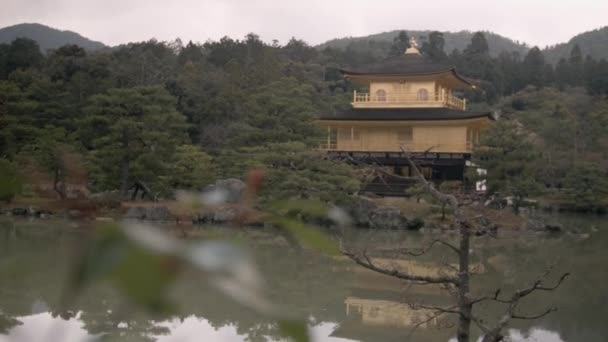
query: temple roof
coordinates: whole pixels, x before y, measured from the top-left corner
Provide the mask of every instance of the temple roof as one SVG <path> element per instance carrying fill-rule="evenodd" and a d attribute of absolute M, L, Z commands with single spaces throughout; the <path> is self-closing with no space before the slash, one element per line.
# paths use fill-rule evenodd
<path fill-rule="evenodd" d="M 437 120 L 460 120 L 482 118 L 486 117 L 494 121 L 494 117 L 491 112 L 473 112 L 463 111 L 447 108 L 356 108 L 352 108 L 343 112 L 335 114 L 321 114 L 320 120 L 360 120 L 371 121 L 375 120 L 394 121 L 414 121 Z"/>
<path fill-rule="evenodd" d="M 405 53 L 398 56 L 388 58 L 380 62 L 351 69 L 340 69 L 344 74 L 357 75 L 362 75 L 366 74 L 375 75 L 411 75 L 432 74 L 444 72 L 454 69 L 454 66 L 449 64 L 435 62 L 420 54 L 416 53 Z"/>
<path fill-rule="evenodd" d="M 471 81 L 458 74 L 455 69 L 455 65 L 433 61 L 417 52 L 413 53 L 405 53 L 401 55 L 388 58 L 380 62 L 350 69 L 339 69 L 346 77 L 375 76 L 420 76 L 440 74 L 445 73 L 449 73 L 460 81 L 470 86 L 474 85 Z"/>

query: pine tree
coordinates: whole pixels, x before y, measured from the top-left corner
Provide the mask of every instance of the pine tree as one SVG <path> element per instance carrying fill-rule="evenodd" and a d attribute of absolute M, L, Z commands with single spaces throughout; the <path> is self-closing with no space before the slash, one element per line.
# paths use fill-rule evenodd
<path fill-rule="evenodd" d="M 558 63 L 555 69 L 555 73 L 556 85 L 557 83 L 559 89 L 562 90 L 566 87 L 565 86 L 569 84 L 570 80 L 570 70 L 569 65 L 565 58 L 561 58 Z"/>
<path fill-rule="evenodd" d="M 167 162 L 177 146 L 183 144 L 187 138 L 185 119 L 175 108 L 175 99 L 160 87 L 138 87 L 125 89 L 111 89 L 105 94 L 93 96 L 86 110 L 87 116 L 81 132 L 83 141 L 89 140 L 94 150 L 92 154 L 95 167 L 94 173 L 98 187 L 108 189 L 119 188 L 122 195 L 126 195 L 129 187 L 134 181 L 147 182 L 151 188 L 169 173 Z"/>
<path fill-rule="evenodd" d="M 471 43 L 467 46 L 463 52 L 464 55 L 489 55 L 489 48 L 488 43 L 483 32 L 476 32 L 471 39 Z"/>
<path fill-rule="evenodd" d="M 445 40 L 442 33 L 438 31 L 434 31 L 429 34 L 428 41 L 425 41 L 422 45 L 421 52 L 425 55 L 431 59 L 435 61 L 441 61 L 446 60 L 447 56 L 444 50 Z"/>
<path fill-rule="evenodd" d="M 596 63 L 590 73 L 590 77 L 587 84 L 587 88 L 591 94 L 596 95 L 601 95 L 608 96 L 608 60 L 602 59 Z"/>
<path fill-rule="evenodd" d="M 191 63 L 199 63 L 203 61 L 204 57 L 202 51 L 202 47 L 195 44 L 191 41 L 189 41 L 188 44 L 179 51 L 178 60 L 178 64 L 183 66 L 184 64 Z"/>
<path fill-rule="evenodd" d="M 532 85 L 539 87 L 543 87 L 546 83 L 545 76 L 545 61 L 544 57 L 542 53 L 538 47 L 533 47 L 524 58 L 522 67 L 523 73 L 526 77 L 526 83 Z"/>
<path fill-rule="evenodd" d="M 6 69 L 7 74 L 19 69 L 23 69 L 40 66 L 44 58 L 37 43 L 33 40 L 26 38 L 16 38 L 10 45 L 7 52 L 6 61 Z"/>
<path fill-rule="evenodd" d="M 536 194 L 541 190 L 535 177 L 537 172 L 535 162 L 540 155 L 527 136 L 517 124 L 511 121 L 500 120 L 483 137 L 473 156 L 474 163 L 487 170 L 486 179 L 489 193 L 499 193 L 504 196 L 513 196 L 515 210 L 519 207 L 527 197 Z"/>
<path fill-rule="evenodd" d="M 393 39 L 393 42 L 391 47 L 389 51 L 389 57 L 393 57 L 402 55 L 410 45 L 409 38 L 406 31 L 400 31 L 398 35 Z"/>
<path fill-rule="evenodd" d="M 584 80 L 584 76 L 583 57 L 582 52 L 579 45 L 575 44 L 572 49 L 570 54 L 569 61 L 569 73 L 570 75 L 569 84 L 573 86 L 579 86 L 583 84 Z"/>
<path fill-rule="evenodd" d="M 472 94 L 473 101 L 482 102 L 494 103 L 503 91 L 502 77 L 496 63 L 489 54 L 489 48 L 485 37 L 482 32 L 476 32 L 473 36 L 470 43 L 464 50 L 458 66 L 460 72 L 466 76 L 483 81 L 480 85 L 481 90 Z"/>
<path fill-rule="evenodd" d="M 589 163 L 579 163 L 570 169 L 565 180 L 565 184 L 568 190 L 566 194 L 574 209 L 587 211 L 604 210 L 608 207 L 608 180 L 606 172 L 600 165 Z"/>

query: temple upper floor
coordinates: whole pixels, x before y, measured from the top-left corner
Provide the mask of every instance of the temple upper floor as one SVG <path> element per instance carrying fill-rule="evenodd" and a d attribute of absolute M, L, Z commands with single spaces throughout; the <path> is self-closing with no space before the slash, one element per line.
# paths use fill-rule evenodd
<path fill-rule="evenodd" d="M 425 80 L 406 80 L 404 79 L 396 81 L 386 80 L 370 80 L 366 92 L 354 91 L 351 105 L 356 108 L 448 108 L 466 111 L 466 99 L 462 99 L 455 95 L 453 90 L 446 84 L 437 79 L 429 78 Z"/>
<path fill-rule="evenodd" d="M 457 73 L 454 66 L 432 60 L 424 56 L 414 47 L 410 47 L 403 55 L 392 57 L 378 63 L 350 69 L 340 69 L 345 78 L 356 84 L 358 89 L 353 92 L 352 104 L 354 108 L 447 108 L 466 111 L 466 100 L 458 97 L 455 93 L 459 90 L 476 88 L 473 83 Z"/>

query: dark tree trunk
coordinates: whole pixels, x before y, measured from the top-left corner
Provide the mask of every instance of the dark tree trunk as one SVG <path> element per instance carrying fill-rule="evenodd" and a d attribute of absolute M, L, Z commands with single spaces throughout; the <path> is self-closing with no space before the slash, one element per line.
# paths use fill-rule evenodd
<path fill-rule="evenodd" d="M 129 148 L 129 139 L 127 130 L 123 128 L 122 137 L 122 145 L 125 150 L 125 154 L 122 158 L 120 168 L 121 166 L 120 175 L 120 189 L 121 197 L 125 198 L 127 196 L 129 187 L 128 188 L 128 184 L 130 173 L 130 165 L 129 152 L 128 154 Z"/>
<path fill-rule="evenodd" d="M 469 342 L 470 338 L 470 330 L 472 311 L 472 305 L 470 299 L 470 284 L 469 261 L 470 237 L 469 227 L 463 222 L 459 222 L 460 224 L 459 267 L 458 303 L 460 314 L 457 335 L 457 342 Z"/>
<path fill-rule="evenodd" d="M 129 159 L 126 157 L 122 159 L 121 166 L 120 187 L 120 189 L 121 197 L 125 198 L 127 196 L 128 192 L 128 187 L 129 173 L 130 163 Z"/>
<path fill-rule="evenodd" d="M 61 178 L 61 171 L 58 167 L 54 172 L 53 188 L 60 198 L 62 200 L 66 199 L 66 190 L 65 183 Z"/>

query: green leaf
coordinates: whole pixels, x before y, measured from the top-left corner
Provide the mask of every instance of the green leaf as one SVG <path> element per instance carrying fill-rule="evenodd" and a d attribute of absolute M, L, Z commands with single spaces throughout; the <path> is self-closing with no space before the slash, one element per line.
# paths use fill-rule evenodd
<path fill-rule="evenodd" d="M 149 249 L 133 242 L 117 224 L 112 224 L 101 227 L 73 270 L 70 287 L 65 295 L 70 296 L 72 291 L 77 293 L 93 282 L 103 279 L 109 279 L 134 302 L 145 307 L 151 312 L 160 313 L 168 313 L 171 307 L 167 298 L 167 288 L 174 282 L 180 264 L 178 259 L 173 256 Z"/>
<path fill-rule="evenodd" d="M 302 321 L 284 320 L 279 321 L 279 328 L 282 335 L 289 338 L 295 342 L 309 342 L 310 340 L 306 323 Z"/>
<path fill-rule="evenodd" d="M 127 247 L 127 237 L 116 224 L 108 224 L 98 229 L 95 237 L 84 247 L 84 252 L 77 261 L 72 271 L 69 285 L 71 290 L 75 291 L 79 291 L 91 283 L 97 280 L 108 276 L 122 257 Z"/>
<path fill-rule="evenodd" d="M 320 201 L 316 200 L 290 200 L 288 201 L 277 201 L 271 204 L 271 208 L 281 212 L 285 212 L 289 215 L 297 214 L 299 213 L 316 217 L 320 217 L 327 218 L 328 210 L 326 205 Z"/>
<path fill-rule="evenodd" d="M 271 222 L 286 230 L 300 242 L 305 246 L 312 248 L 329 255 L 339 255 L 340 252 L 336 242 L 331 239 L 324 233 L 314 226 L 308 225 L 294 219 L 276 216 L 269 217 Z"/>
<path fill-rule="evenodd" d="M 121 290 L 132 300 L 138 304 L 147 308 L 150 312 L 161 313 L 167 313 L 172 311 L 172 306 L 169 302 L 167 295 L 168 288 L 174 281 L 176 277 L 178 267 L 180 264 L 177 258 L 159 254 L 137 247 L 133 246 L 113 271 L 112 275 L 112 279 Z"/>

